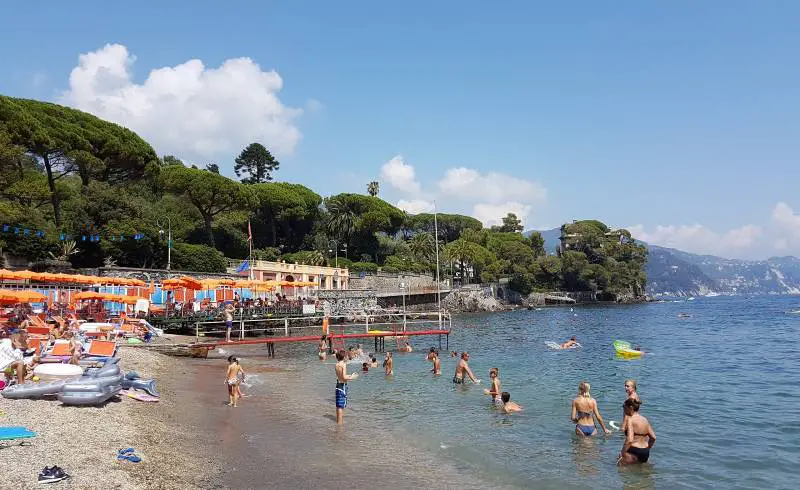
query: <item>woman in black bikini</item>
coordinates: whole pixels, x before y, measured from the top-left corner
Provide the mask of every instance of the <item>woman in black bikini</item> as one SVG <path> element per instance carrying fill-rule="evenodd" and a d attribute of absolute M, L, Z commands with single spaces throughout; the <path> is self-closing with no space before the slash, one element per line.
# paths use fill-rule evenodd
<path fill-rule="evenodd" d="M 617 463 L 619 465 L 647 463 L 650 451 L 656 440 L 656 436 L 649 422 L 646 418 L 639 414 L 640 401 L 628 398 L 623 405 L 623 409 L 626 417 L 626 421 L 623 427 L 625 435 L 625 442 L 620 453 Z"/>

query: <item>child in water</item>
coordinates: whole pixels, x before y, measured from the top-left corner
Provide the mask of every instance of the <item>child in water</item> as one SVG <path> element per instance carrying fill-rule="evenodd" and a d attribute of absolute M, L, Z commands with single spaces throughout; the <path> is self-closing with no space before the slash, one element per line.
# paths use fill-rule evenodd
<path fill-rule="evenodd" d="M 228 360 L 229 364 L 226 373 L 226 385 L 228 389 L 229 399 L 228 406 L 237 407 L 238 400 L 241 395 L 239 388 L 241 381 L 244 377 L 244 372 L 235 357 L 229 355 Z"/>
<path fill-rule="evenodd" d="M 491 395 L 493 404 L 497 402 L 498 398 L 501 394 L 501 384 L 499 378 L 499 369 L 495 367 L 490 369 L 489 376 L 492 381 L 490 389 L 485 389 L 484 392 L 485 395 Z"/>
<path fill-rule="evenodd" d="M 369 371 L 369 364 L 367 362 L 363 362 L 365 363 L 362 363 L 362 371 L 366 373 L 367 372 Z"/>
<path fill-rule="evenodd" d="M 385 371 L 385 375 L 389 376 L 393 374 L 393 361 L 391 352 L 387 352 L 386 357 L 383 363 L 383 366 Z"/>
<path fill-rule="evenodd" d="M 502 407 L 503 412 L 507 414 L 521 411 L 522 409 L 517 403 L 510 401 L 510 392 L 501 392 L 501 399 L 503 403 L 503 409 Z"/>

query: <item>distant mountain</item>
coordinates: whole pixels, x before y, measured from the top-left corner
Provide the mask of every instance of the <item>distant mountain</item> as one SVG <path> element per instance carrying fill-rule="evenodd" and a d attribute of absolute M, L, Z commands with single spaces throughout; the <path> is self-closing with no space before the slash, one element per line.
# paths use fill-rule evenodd
<path fill-rule="evenodd" d="M 647 292 L 652 295 L 681 296 L 787 294 L 800 294 L 800 258 L 790 256 L 784 257 L 775 257 L 760 261 L 729 259 L 708 255 L 700 255 L 678 250 L 648 244 L 649 254 L 646 270 L 648 278 Z M 538 231 L 543 236 L 547 253 L 554 254 L 559 243 L 560 229 Z M 524 232 L 527 236 L 534 230 Z"/>

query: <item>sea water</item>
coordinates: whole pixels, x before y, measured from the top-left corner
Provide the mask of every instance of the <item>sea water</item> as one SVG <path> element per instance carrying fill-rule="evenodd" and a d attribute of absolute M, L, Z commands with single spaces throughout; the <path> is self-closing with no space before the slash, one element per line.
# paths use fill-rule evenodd
<path fill-rule="evenodd" d="M 787 313 L 800 307 L 800 297 L 727 298 L 719 297 L 679 303 L 668 302 L 639 305 L 550 308 L 454 317 L 449 349 L 471 353 L 470 365 L 482 382 L 478 385 L 453 386 L 455 363 L 442 344 L 442 376 L 433 376 L 425 356 L 430 346 L 438 346 L 438 338 L 412 338 L 414 353 L 394 353 L 394 376 L 386 378 L 381 368 L 374 368 L 351 383 L 345 430 L 336 436 L 346 446 L 341 458 L 351 457 L 352 468 L 369 461 L 370 448 L 397 448 L 397 461 L 384 461 L 388 473 L 411 454 L 429 477 L 443 467 L 442 483 L 544 488 L 700 488 L 714 486 L 745 488 L 796 488 L 797 465 L 800 460 L 800 348 L 800 316 Z M 319 362 L 315 344 L 279 345 L 276 359 L 263 358 L 253 350 L 236 350 L 245 367 L 260 371 L 245 391 L 267 402 L 264 408 L 301 403 L 291 418 L 308 417 L 303 429 L 328 437 L 332 432 L 334 382 L 333 361 Z M 618 468 L 615 464 L 623 440 L 620 432 L 589 438 L 576 437 L 569 407 L 580 381 L 588 380 L 605 421 L 621 421 L 625 379 L 636 379 L 643 404 L 640 412 L 649 419 L 658 437 L 649 464 Z M 488 370 L 499 367 L 502 387 L 525 410 L 504 416 L 482 392 L 490 385 Z M 641 359 L 629 360 L 616 357 L 611 343 L 616 339 L 628 340 L 648 353 Z M 575 350 L 552 350 L 544 342 L 562 342 L 574 335 L 583 347 Z M 360 371 L 360 366 L 350 365 L 347 369 Z M 252 402 L 245 397 L 243 408 Z M 252 443 L 259 435 L 249 434 Z"/>

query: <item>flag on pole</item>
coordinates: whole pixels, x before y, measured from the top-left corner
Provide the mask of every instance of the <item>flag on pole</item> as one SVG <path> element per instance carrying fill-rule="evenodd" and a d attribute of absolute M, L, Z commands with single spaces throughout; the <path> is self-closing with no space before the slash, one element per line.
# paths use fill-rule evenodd
<path fill-rule="evenodd" d="M 236 274 L 242 274 L 247 273 L 249 276 L 250 266 L 249 261 L 245 259 L 239 266 L 236 270 Z"/>
<path fill-rule="evenodd" d="M 248 218 L 248 242 L 252 242 L 252 233 L 250 221 Z"/>

